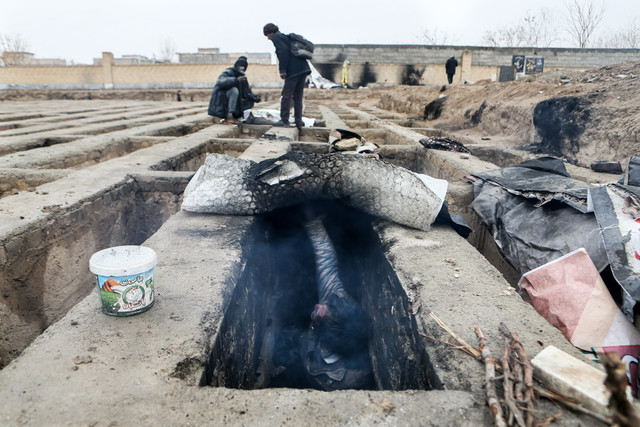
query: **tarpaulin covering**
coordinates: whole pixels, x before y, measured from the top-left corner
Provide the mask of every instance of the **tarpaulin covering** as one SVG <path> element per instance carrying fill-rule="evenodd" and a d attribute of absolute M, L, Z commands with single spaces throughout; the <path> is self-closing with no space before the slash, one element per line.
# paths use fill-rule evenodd
<path fill-rule="evenodd" d="M 543 157 L 500 169 L 492 170 L 472 175 L 485 181 L 489 181 L 506 189 L 514 194 L 529 198 L 534 198 L 538 200 L 538 207 L 552 200 L 559 200 L 582 212 L 588 212 L 587 204 L 588 190 L 591 186 L 590 184 L 571 178 L 561 160 L 549 157 Z"/>
<path fill-rule="evenodd" d="M 311 61 L 307 61 L 311 70 L 310 80 L 312 85 L 317 88 L 322 89 L 329 89 L 333 88 L 340 87 L 338 84 L 323 77 L 312 64 Z"/>
<path fill-rule="evenodd" d="M 634 321 L 633 309 L 636 303 L 640 298 L 640 219 L 638 214 L 640 210 L 640 199 L 638 195 L 640 188 L 636 187 L 615 184 L 596 188 L 590 190 L 590 197 L 601 232 L 613 275 L 623 290 L 623 311 L 631 321 Z"/>
<path fill-rule="evenodd" d="M 500 251 L 507 261 L 521 274 L 545 264 L 578 248 L 584 247 L 599 271 L 608 265 L 608 261 L 597 222 L 593 213 L 587 213 L 587 196 L 590 185 L 570 178 L 561 160 L 552 158 L 540 158 L 517 165 L 472 175 L 478 179 L 474 182 L 475 199 L 471 206 L 491 232 Z"/>
<path fill-rule="evenodd" d="M 273 124 L 280 120 L 280 110 L 264 109 L 251 109 L 243 111 L 243 122 L 249 124 Z M 305 127 L 313 127 L 315 124 L 315 118 L 301 117 Z M 290 123 L 294 123 L 293 115 L 290 119 Z"/>
<path fill-rule="evenodd" d="M 625 172 L 619 183 L 625 185 L 640 186 L 640 157 L 633 156 L 628 159 Z"/>
<path fill-rule="evenodd" d="M 521 274 L 547 263 L 580 247 L 585 247 L 599 271 L 607 266 L 608 262 L 600 234 L 599 228 L 594 215 L 582 213 L 568 206 L 557 202 L 538 207 L 535 200 L 514 195 L 504 188 L 488 183 L 475 183 L 476 196 L 471 206 L 491 233 L 498 248 L 507 261 Z"/>
<path fill-rule="evenodd" d="M 592 188 L 589 193 L 589 202 L 592 206 L 601 230 L 602 237 L 614 278 L 622 288 L 622 310 L 631 322 L 635 322 L 634 307 L 640 299 L 640 157 L 633 156 L 628 159 L 624 175 L 618 182 L 604 186 Z"/>

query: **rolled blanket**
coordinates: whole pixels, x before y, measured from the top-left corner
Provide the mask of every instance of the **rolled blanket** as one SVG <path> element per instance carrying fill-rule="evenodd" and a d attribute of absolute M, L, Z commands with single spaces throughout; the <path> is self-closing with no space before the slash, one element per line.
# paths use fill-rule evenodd
<path fill-rule="evenodd" d="M 441 209 L 446 191 L 447 182 L 412 172 L 404 168 L 363 156 L 332 153 L 320 154 L 292 151 L 278 158 L 256 162 L 218 154 L 208 154 L 204 164 L 192 178 L 185 190 L 182 209 L 187 211 L 234 215 L 250 215 L 268 212 L 307 201 L 325 198 L 336 199 L 344 204 L 393 222 L 419 229 L 428 230 Z"/>

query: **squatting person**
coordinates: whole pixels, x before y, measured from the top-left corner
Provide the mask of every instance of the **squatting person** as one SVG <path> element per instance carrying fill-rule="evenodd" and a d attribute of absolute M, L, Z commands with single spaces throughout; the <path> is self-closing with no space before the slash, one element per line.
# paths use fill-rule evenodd
<path fill-rule="evenodd" d="M 228 68 L 221 73 L 217 80 L 212 93 L 208 109 L 208 114 L 223 120 L 224 123 L 231 124 L 240 124 L 237 118 L 242 117 L 244 111 L 253 107 L 254 103 L 260 102 L 261 98 L 259 94 L 254 94 L 251 90 L 245 73 L 248 66 L 248 62 L 246 56 L 240 56 L 233 66 Z"/>

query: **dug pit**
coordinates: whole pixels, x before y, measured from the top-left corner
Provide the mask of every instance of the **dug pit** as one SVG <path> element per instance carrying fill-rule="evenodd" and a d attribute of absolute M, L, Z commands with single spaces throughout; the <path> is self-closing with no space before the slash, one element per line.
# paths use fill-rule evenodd
<path fill-rule="evenodd" d="M 232 297 L 215 344 L 208 361 L 202 383 L 207 385 L 248 390 L 273 387 L 309 388 L 313 385 L 306 377 L 300 353 L 302 335 L 307 333 L 310 321 L 310 314 L 318 300 L 316 285 L 316 269 L 312 249 L 305 232 L 299 209 L 290 208 L 262 216 L 254 225 L 249 242 L 243 251 L 246 263 Z M 376 390 L 429 390 L 441 387 L 440 381 L 432 368 L 418 332 L 408 299 L 393 269 L 385 257 L 378 235 L 372 229 L 370 216 L 328 201 L 331 213 L 324 220 L 337 252 L 341 277 L 347 292 L 357 300 L 371 319 L 371 332 L 369 352 L 373 373 L 369 388 Z"/>

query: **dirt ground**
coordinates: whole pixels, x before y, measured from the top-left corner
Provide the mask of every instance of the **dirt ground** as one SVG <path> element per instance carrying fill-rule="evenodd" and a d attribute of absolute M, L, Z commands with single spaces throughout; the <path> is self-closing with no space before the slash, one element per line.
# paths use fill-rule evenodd
<path fill-rule="evenodd" d="M 640 61 L 571 73 L 553 71 L 507 83 L 485 82 L 442 88 L 418 86 L 406 86 L 389 89 L 374 90 L 377 107 L 403 113 L 416 118 L 424 117 L 426 104 L 439 99 L 443 102 L 440 117 L 428 121 L 429 126 L 445 130 L 481 141 L 486 138 L 507 148 L 526 148 L 529 152 L 549 154 L 565 158 L 569 163 L 587 167 L 594 161 L 623 161 L 631 155 L 636 155 L 640 134 L 640 83 Z"/>
<path fill-rule="evenodd" d="M 358 105 L 367 105 L 399 113 L 421 121 L 425 119 L 426 127 L 434 127 L 479 143 L 489 140 L 506 148 L 521 148 L 536 154 L 549 154 L 564 158 L 570 163 L 588 168 L 593 161 L 622 161 L 636 153 L 636 145 L 640 139 L 640 61 L 575 72 L 551 70 L 537 76 L 529 76 L 510 82 L 477 81 L 445 87 L 423 86 L 402 86 L 350 89 L 309 89 L 304 93 L 307 99 L 335 101 Z M 208 101 L 210 90 L 182 90 L 117 91 L 9 90 L 0 92 L 0 101 L 55 99 L 112 99 Z M 254 91 L 262 95 L 265 102 L 277 102 L 280 90 L 255 88 Z M 440 107 L 438 112 L 424 110 L 433 101 Z"/>
<path fill-rule="evenodd" d="M 640 61 L 576 73 L 549 71 L 542 75 L 504 83 L 483 81 L 447 87 L 401 86 L 387 88 L 316 90 L 305 91 L 306 98 L 339 102 L 360 107 L 365 106 L 396 112 L 421 122 L 420 127 L 433 127 L 477 144 L 489 143 L 509 149 L 526 148 L 529 152 L 550 154 L 566 158 L 568 162 L 587 167 L 595 160 L 623 161 L 636 153 L 640 127 L 640 84 Z M 74 91 L 2 91 L 0 101 L 40 99 L 130 99 L 177 100 L 175 91 Z M 391 399 L 396 407 L 415 412 L 410 419 L 418 426 L 427 394 L 411 392 L 393 395 L 384 393 L 356 396 L 355 401 L 364 414 L 358 421 L 402 423 L 403 418 L 391 419 L 385 414 L 378 416 L 376 402 Z M 242 405 L 257 405 L 254 393 L 234 394 L 224 389 L 210 389 L 204 399 L 214 401 L 219 398 L 223 401 L 218 421 L 227 423 L 229 414 L 247 414 Z M 77 370 L 90 371 L 96 384 L 101 377 L 110 374 L 112 354 L 91 344 L 92 363 L 77 362 L 67 379 Z M 201 394 L 180 384 L 159 405 L 183 393 L 177 403 L 193 406 L 192 417 L 196 424 L 214 420 L 210 413 L 200 415 L 201 407 L 192 402 L 202 398 Z M 83 341 L 77 340 L 76 348 L 60 347 L 60 351 L 68 353 L 56 357 L 55 367 L 70 370 L 68 363 L 84 353 Z M 291 399 L 298 403 L 307 399 L 297 391 L 285 391 L 282 395 L 264 394 L 260 404 L 277 406 Z M 207 101 L 210 90 L 183 90 L 179 93 L 183 101 Z M 38 391 L 46 373 L 44 367 L 34 377 L 29 393 L 34 393 L 33 401 L 47 395 L 46 390 Z M 453 408 L 444 408 L 460 419 L 461 415 L 471 416 L 466 407 L 473 405 L 465 394 Z M 465 298 L 460 310 L 471 305 L 472 297 L 488 291 L 460 291 L 460 299 Z M 175 320 L 170 309 L 159 304 L 150 315 Z M 277 89 L 257 90 L 267 102 L 276 102 L 280 93 Z M 49 406 L 31 415 L 31 423 L 44 420 L 55 403 L 49 402 Z M 354 400 L 341 402 L 333 396 L 326 396 L 322 403 L 329 408 L 339 405 L 352 405 Z M 301 422 L 310 410 L 299 404 L 291 416 Z M 351 424 L 353 419 L 337 416 L 323 421 L 327 424 Z M 119 333 L 115 326 L 105 332 L 104 347 Z M 260 423 L 260 412 L 253 407 L 246 423 Z M 456 326 L 461 316 L 456 312 L 448 314 L 447 322 Z M 79 390 L 89 388 L 85 377 L 77 379 Z M 167 366 L 174 366 L 176 357 L 163 354 Z M 438 402 L 435 396 L 428 407 L 445 407 L 447 402 Z M 95 334 L 94 324 L 86 323 L 86 335 Z M 76 421 L 89 424 L 92 420 L 90 415 L 85 414 Z M 67 419 L 75 409 L 71 406 L 59 415 Z M 441 108 L 430 108 L 425 115 L 425 107 L 435 100 Z M 149 407 L 144 415 L 151 420 L 156 407 Z M 93 312 L 95 307 L 78 306 L 75 310 Z M 181 425 L 177 418 L 185 415 L 181 413 L 166 420 Z M 52 334 L 38 340 L 38 345 L 46 345 Z M 284 423 L 291 420 L 282 414 L 274 420 Z M 506 289 L 496 289 L 495 301 Z M 57 324 L 56 329 L 71 329 L 65 324 Z M 453 255 L 446 253 L 437 259 L 450 259 Z M 77 399 L 83 403 L 91 399 L 78 395 Z M 469 272 L 468 277 L 477 278 L 481 273 Z M 436 282 L 446 284 L 449 277 L 444 277 Z M 49 392 L 56 388 L 52 384 L 47 384 Z M 10 392 L 17 396 L 20 391 L 16 388 Z M 226 393 L 233 395 L 222 399 L 220 395 Z M 33 349 L 28 357 L 37 358 Z M 414 399 L 407 405 L 402 399 Z M 125 354 L 122 359 L 135 357 Z M 15 374 L 5 371 L 7 377 Z M 487 275 L 497 274 L 491 270 Z M 77 330 L 78 324 L 71 323 Z"/>

